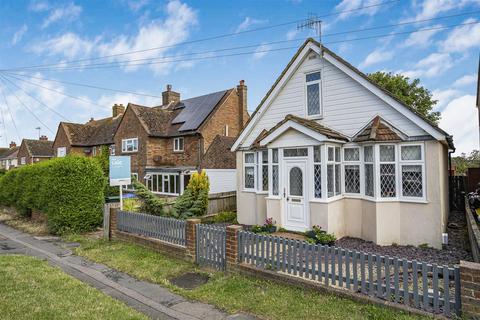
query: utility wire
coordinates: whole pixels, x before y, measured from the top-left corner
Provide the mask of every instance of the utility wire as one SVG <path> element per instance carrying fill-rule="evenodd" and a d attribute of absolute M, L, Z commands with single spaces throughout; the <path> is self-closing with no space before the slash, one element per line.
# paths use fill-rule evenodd
<path fill-rule="evenodd" d="M 19 86 L 13 82 L 10 83 L 13 85 L 25 94 L 47 109 L 54 113 L 61 118 L 67 121 L 71 121 L 70 120 L 60 113 L 53 109 L 48 106 L 40 100 L 34 96 L 30 94 Z M 24 81 L 21 79 L 19 79 L 13 76 L 5 75 L 3 76 L 7 77 L 14 78 L 20 81 Z"/>
<path fill-rule="evenodd" d="M 114 54 L 88 58 L 65 61 L 60 63 L 27 66 L 5 69 L 2 71 L 9 70 L 19 70 L 28 68 L 32 68 L 67 64 L 108 58 L 140 53 L 157 50 L 165 49 L 178 46 L 214 40 L 249 33 L 265 30 L 298 23 L 303 20 L 295 20 L 287 22 L 268 26 L 251 29 L 237 32 L 218 35 L 194 40 L 180 42 L 176 44 L 155 47 L 137 50 Z M 323 18 L 366 9 L 386 5 L 400 1 L 401 0 L 390 0 L 360 7 L 352 9 L 325 14 L 317 17 L 318 18 Z"/>
<path fill-rule="evenodd" d="M 2 91 L 0 86 L 0 90 L 2 93 L 3 98 L 11 119 L 17 135 L 18 141 L 20 144 L 21 140 L 18 128 L 17 127 L 11 110 L 9 105 L 5 94 L 3 90 Z"/>
<path fill-rule="evenodd" d="M 20 81 L 22 81 L 35 86 L 54 92 L 58 94 L 66 96 L 70 98 L 78 100 L 88 104 L 98 106 L 103 108 L 104 106 L 101 105 L 96 103 L 89 100 L 74 96 L 71 95 L 51 88 L 46 87 L 37 83 L 32 82 L 22 79 L 14 77 L 15 78 Z M 0 76 L 1 75 L 4 73 L 0 72 Z"/>
<path fill-rule="evenodd" d="M 167 63 L 180 62 L 203 60 L 208 60 L 220 58 L 253 54 L 254 53 L 261 53 L 282 51 L 299 48 L 296 46 L 292 46 L 290 47 L 284 47 L 272 49 L 259 50 L 235 53 L 220 55 L 182 59 L 178 59 L 157 61 L 152 61 L 144 63 L 137 63 L 125 65 L 129 67 L 136 66 L 150 65 Z M 473 22 L 444 26 L 434 27 L 401 32 L 370 36 L 357 38 L 334 41 L 327 42 L 323 44 L 332 44 L 350 42 L 371 39 L 389 37 L 408 34 L 438 30 L 449 29 L 454 27 L 477 24 L 480 23 L 480 21 Z M 124 65 L 113 64 L 113 65 L 96 66 L 88 67 L 75 67 L 65 68 L 62 70 L 76 70 L 97 69 L 118 68 Z"/>
<path fill-rule="evenodd" d="M 15 97 L 19 102 L 28 112 L 34 116 L 37 121 L 45 127 L 53 134 L 55 134 L 37 115 L 18 97 L 12 89 L 7 86 L 6 87 Z M 2 75 L 0 75 L 0 78 L 6 83 L 5 81 L 7 81 L 11 83 L 12 82 Z"/>
<path fill-rule="evenodd" d="M 0 107 L 1 116 L 3 125 L 5 140 L 5 144 L 8 145 L 8 135 L 6 127 L 4 112 L 4 111 L 3 107 Z M 3 94 L 3 91 L 2 92 Z"/>

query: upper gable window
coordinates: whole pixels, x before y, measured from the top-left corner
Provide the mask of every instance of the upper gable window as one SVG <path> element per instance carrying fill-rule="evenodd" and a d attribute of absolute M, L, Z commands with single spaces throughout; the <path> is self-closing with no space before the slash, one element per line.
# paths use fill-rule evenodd
<path fill-rule="evenodd" d="M 138 150 L 138 138 L 132 138 L 130 139 L 123 139 L 122 142 L 122 152 L 126 153 L 129 152 L 137 152 Z"/>
<path fill-rule="evenodd" d="M 174 152 L 180 152 L 184 151 L 184 138 L 182 137 L 177 137 L 179 138 L 174 138 Z"/>
<path fill-rule="evenodd" d="M 307 116 L 317 116 L 321 115 L 321 86 L 320 84 L 321 80 L 321 76 L 320 71 L 306 74 L 306 94 Z"/>

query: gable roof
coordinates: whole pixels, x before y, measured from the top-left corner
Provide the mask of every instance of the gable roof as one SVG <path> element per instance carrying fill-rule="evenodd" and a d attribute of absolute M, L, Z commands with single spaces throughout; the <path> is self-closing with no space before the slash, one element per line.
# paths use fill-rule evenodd
<path fill-rule="evenodd" d="M 201 126 L 209 116 L 221 102 L 233 89 L 229 89 L 200 96 L 184 100 L 171 105 L 150 107 L 129 103 L 127 108 L 131 108 L 146 130 L 148 135 L 156 137 L 166 137 L 183 135 L 195 133 Z"/>
<path fill-rule="evenodd" d="M 63 127 L 72 146 L 83 146 L 83 147 L 100 145 L 113 144 L 114 142 L 113 138 L 116 131 L 121 120 L 121 115 L 114 118 L 112 117 L 96 120 L 92 120 L 84 124 L 62 122 L 59 124 Z"/>
<path fill-rule="evenodd" d="M 225 169 L 236 169 L 236 157 L 235 153 L 230 150 L 232 146 L 236 139 L 235 137 L 229 137 L 217 135 L 212 142 L 202 158 L 201 165 L 202 168 Z"/>
<path fill-rule="evenodd" d="M 310 52 L 305 50 L 307 47 L 323 55 L 324 58 L 356 80 L 378 97 L 411 119 L 414 123 L 439 140 L 441 139 L 446 141 L 451 149 L 454 149 L 452 136 L 445 132 L 434 123 L 419 113 L 413 108 L 407 105 L 401 101 L 392 94 L 379 86 L 366 75 L 352 65 L 312 38 L 308 38 L 297 51 L 261 101 L 240 133 L 237 140 L 231 150 L 236 150 L 243 140 L 248 132 L 259 118 L 262 112 L 269 104 L 268 102 L 278 93 L 277 89 L 287 75 L 291 68 L 300 64 L 298 59 L 303 52 L 302 57 Z"/>
<path fill-rule="evenodd" d="M 31 157 L 53 157 L 53 141 L 43 140 L 23 139 L 21 143 L 25 145 L 27 151 Z"/>
<path fill-rule="evenodd" d="M 12 148 L 11 149 L 3 154 L 2 153 L 1 159 L 11 159 L 16 158 L 20 147 L 18 146 Z"/>
<path fill-rule="evenodd" d="M 9 151 L 11 149 L 7 148 L 0 148 L 0 158 L 4 156 L 3 155 Z"/>
<path fill-rule="evenodd" d="M 287 122 L 292 121 L 302 126 L 312 130 L 315 132 L 319 133 L 329 139 L 338 140 L 348 142 L 349 138 L 343 135 L 342 134 L 324 126 L 312 120 L 306 119 L 290 114 L 288 114 L 285 118 L 269 130 L 257 138 L 259 143 L 263 140 L 269 136 Z"/>
<path fill-rule="evenodd" d="M 403 140 L 398 134 L 387 125 L 386 125 L 384 120 L 380 116 L 376 116 L 370 123 L 367 127 L 366 127 L 358 134 L 356 136 L 353 140 L 354 142 L 385 141 L 399 141 Z"/>

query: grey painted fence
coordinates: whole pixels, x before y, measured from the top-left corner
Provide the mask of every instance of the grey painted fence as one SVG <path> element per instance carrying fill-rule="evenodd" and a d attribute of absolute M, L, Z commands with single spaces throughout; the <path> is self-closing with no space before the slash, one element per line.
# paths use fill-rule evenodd
<path fill-rule="evenodd" d="M 461 305 L 460 300 L 460 279 L 458 267 L 451 268 L 423 262 L 411 261 L 338 248 L 311 244 L 301 241 L 256 234 L 250 232 L 240 231 L 239 236 L 239 256 L 240 262 L 250 264 L 260 268 L 271 270 L 305 278 L 354 291 L 389 301 L 403 304 L 430 312 L 441 313 L 449 317 L 452 313 L 460 314 Z"/>
<path fill-rule="evenodd" d="M 117 229 L 125 232 L 137 234 L 184 246 L 186 245 L 186 221 L 177 219 L 130 212 L 122 211 L 118 211 L 117 216 Z"/>
<path fill-rule="evenodd" d="M 226 267 L 226 228 L 224 227 L 201 224 L 196 224 L 196 262 L 200 265 L 209 267 L 224 271 Z"/>

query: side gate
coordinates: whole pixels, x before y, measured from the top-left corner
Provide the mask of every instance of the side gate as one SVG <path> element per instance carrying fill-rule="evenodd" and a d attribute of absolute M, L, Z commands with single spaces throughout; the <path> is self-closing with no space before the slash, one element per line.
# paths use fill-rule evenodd
<path fill-rule="evenodd" d="M 225 270 L 226 266 L 226 228 L 217 226 L 198 224 L 196 227 L 196 261 L 199 265 L 221 270 Z"/>

